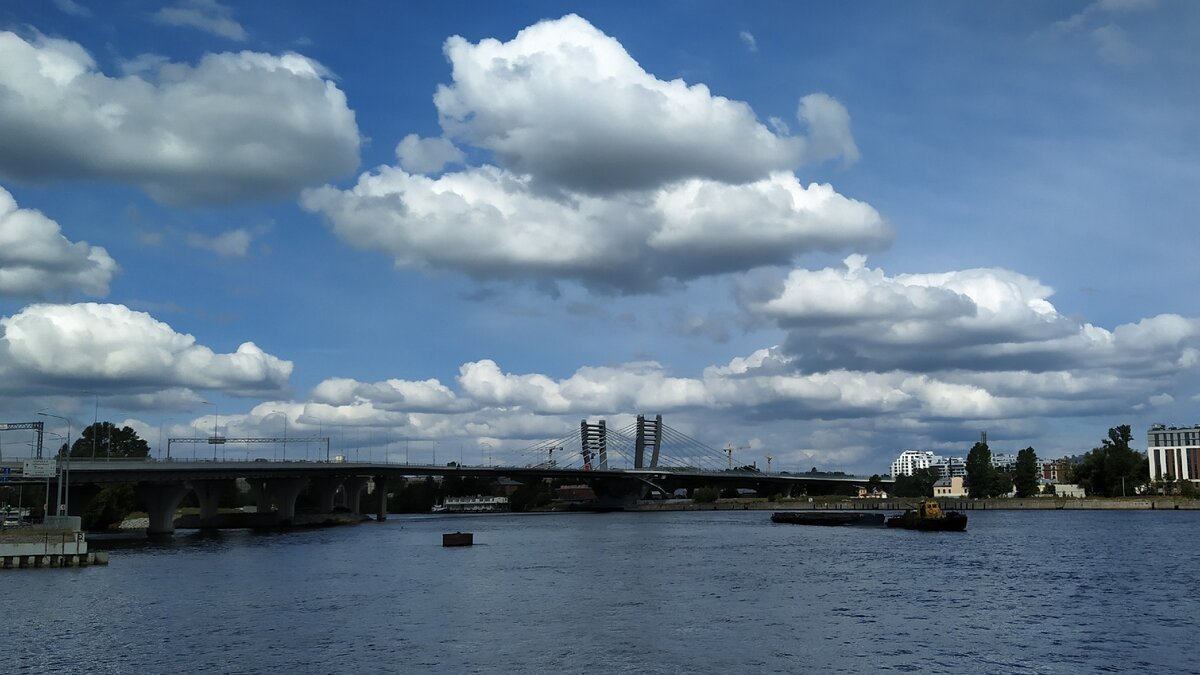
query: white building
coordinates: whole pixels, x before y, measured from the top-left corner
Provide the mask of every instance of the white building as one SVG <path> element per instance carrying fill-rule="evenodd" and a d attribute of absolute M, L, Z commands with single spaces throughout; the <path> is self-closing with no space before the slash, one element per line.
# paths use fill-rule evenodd
<path fill-rule="evenodd" d="M 1189 427 L 1169 427 L 1162 424 L 1153 424 L 1148 433 L 1147 452 L 1151 480 L 1188 480 L 1200 483 L 1200 424 Z"/>
<path fill-rule="evenodd" d="M 893 477 L 902 475 L 911 476 L 916 470 L 928 468 L 940 462 L 942 458 L 929 451 L 905 450 L 899 456 L 891 465 L 891 473 Z"/>

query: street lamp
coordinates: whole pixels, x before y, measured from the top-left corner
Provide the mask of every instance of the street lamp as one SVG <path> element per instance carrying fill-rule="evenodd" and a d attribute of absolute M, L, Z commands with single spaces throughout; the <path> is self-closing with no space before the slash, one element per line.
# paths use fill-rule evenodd
<path fill-rule="evenodd" d="M 69 479 L 70 459 L 71 449 L 70 445 L 71 431 L 71 424 L 69 419 L 65 417 L 53 414 L 42 412 L 37 412 L 39 416 L 53 417 L 62 420 L 67 423 L 68 431 L 65 443 L 66 447 L 66 458 L 64 472 L 61 480 L 59 480 L 56 510 L 61 511 L 65 516 L 68 511 L 69 503 Z"/>
<path fill-rule="evenodd" d="M 309 413 L 305 413 L 297 417 L 297 422 L 304 422 L 306 417 L 309 420 L 315 420 L 318 424 L 318 439 L 323 436 L 323 423 L 321 419 Z M 327 453 L 326 459 L 327 463 L 329 459 L 328 452 L 328 444 L 326 444 Z M 306 445 L 306 460 L 307 458 L 307 443 Z"/>
<path fill-rule="evenodd" d="M 160 421 L 160 429 L 158 447 L 161 458 L 162 455 L 163 428 L 165 423 L 173 421 L 173 418 L 167 418 Z M 166 458 L 169 462 L 170 458 L 170 444 L 168 440 Z"/>
<path fill-rule="evenodd" d="M 283 445 L 283 458 L 286 459 L 286 446 L 287 438 L 286 434 L 287 430 L 287 425 L 288 417 L 286 413 L 277 410 L 273 410 L 270 414 L 278 414 L 283 416 L 283 435 L 282 439 Z"/>
<path fill-rule="evenodd" d="M 214 414 L 213 433 L 210 441 L 213 446 L 213 460 L 216 461 L 217 457 L 217 443 L 216 439 L 218 438 L 218 411 L 217 404 L 213 402 L 201 401 L 204 404 L 209 405 L 213 405 L 214 409 Z"/>

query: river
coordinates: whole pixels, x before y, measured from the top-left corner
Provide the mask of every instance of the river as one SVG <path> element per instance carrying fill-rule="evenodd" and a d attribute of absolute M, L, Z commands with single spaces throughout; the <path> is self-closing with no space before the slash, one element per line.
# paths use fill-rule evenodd
<path fill-rule="evenodd" d="M 180 672 L 639 673 L 971 672 L 976 673 L 1196 672 L 1194 648 L 1200 611 L 1200 514 L 1187 512 L 972 512 L 966 533 L 923 533 L 881 528 L 826 528 L 771 524 L 768 512 L 701 512 L 393 517 L 385 523 L 282 533 L 228 532 L 212 535 L 178 532 L 170 541 L 101 544 L 113 552 L 108 567 L 0 571 L 5 607 L 4 672 L 176 673 Z M 441 532 L 474 531 L 475 547 L 442 549 Z"/>

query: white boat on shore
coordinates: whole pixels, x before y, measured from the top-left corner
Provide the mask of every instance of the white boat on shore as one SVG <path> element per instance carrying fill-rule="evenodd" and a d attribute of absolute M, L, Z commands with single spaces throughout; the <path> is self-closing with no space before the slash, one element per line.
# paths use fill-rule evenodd
<path fill-rule="evenodd" d="M 509 506 L 508 497 L 501 497 L 474 495 L 475 496 L 451 497 L 446 497 L 442 503 L 432 507 L 432 513 L 478 513 L 508 511 Z"/>

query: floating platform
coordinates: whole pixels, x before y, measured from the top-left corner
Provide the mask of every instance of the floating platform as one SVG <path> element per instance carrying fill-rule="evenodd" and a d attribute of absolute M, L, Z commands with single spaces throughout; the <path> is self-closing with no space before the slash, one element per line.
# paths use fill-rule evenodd
<path fill-rule="evenodd" d="M 443 547 L 450 547 L 473 546 L 473 533 L 456 532 L 454 533 L 444 533 L 442 536 L 442 543 Z"/>
<path fill-rule="evenodd" d="M 806 512 L 788 511 L 786 512 L 774 512 L 771 518 L 772 522 L 788 524 L 826 526 L 883 526 L 886 522 L 883 514 L 876 513 L 840 512 Z"/>

